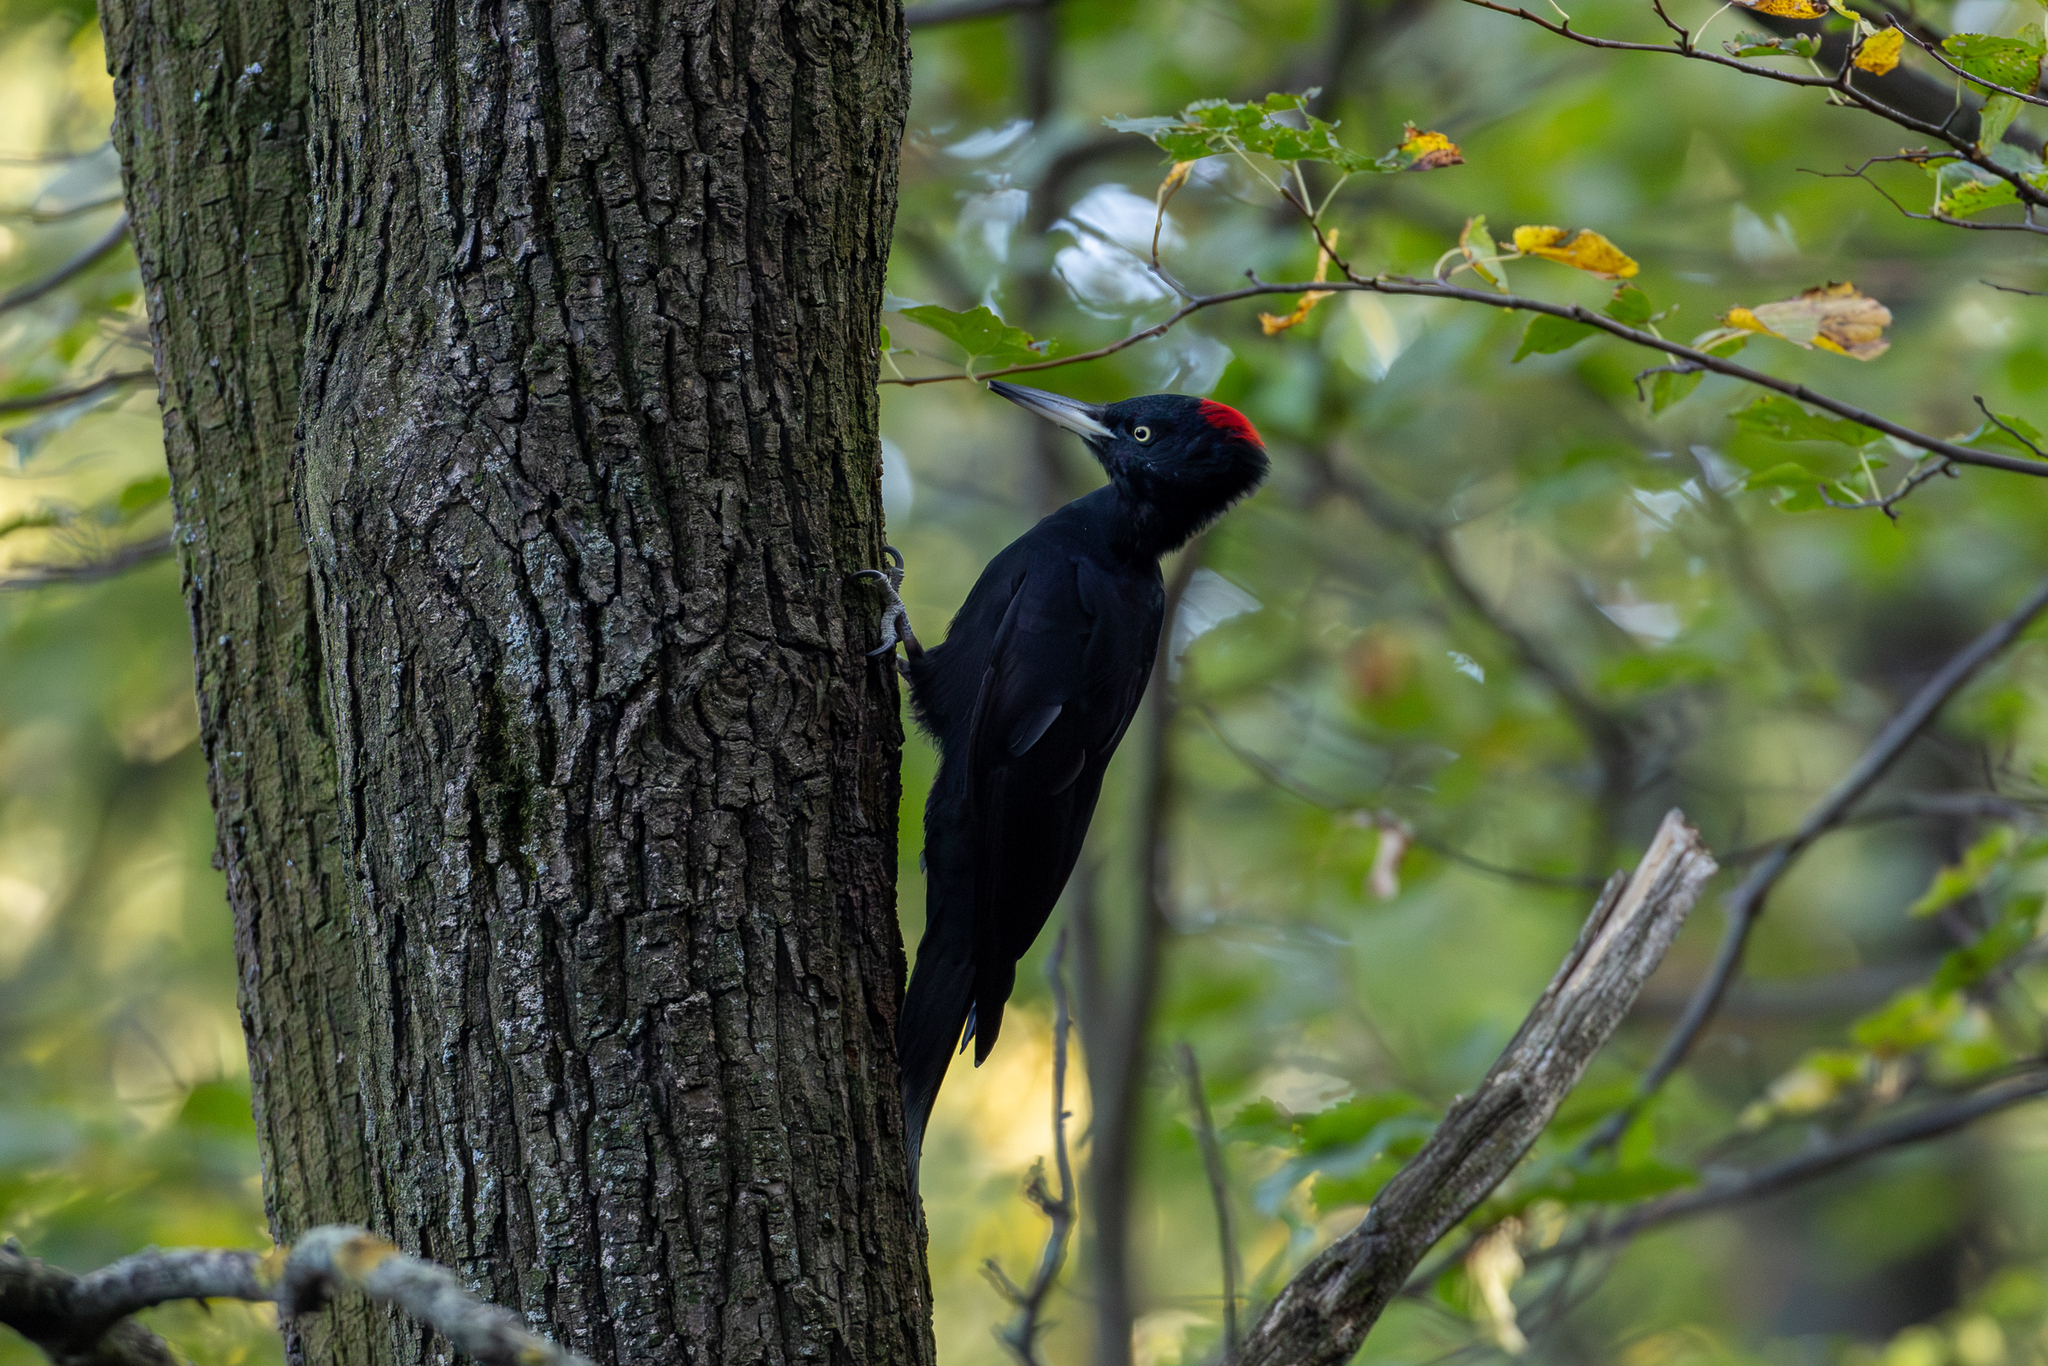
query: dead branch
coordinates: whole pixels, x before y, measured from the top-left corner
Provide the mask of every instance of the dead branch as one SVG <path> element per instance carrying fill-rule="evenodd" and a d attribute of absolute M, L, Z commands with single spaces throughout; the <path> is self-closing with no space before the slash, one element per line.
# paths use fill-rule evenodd
<path fill-rule="evenodd" d="M 525 1329 L 517 1315 L 477 1298 L 446 1268 L 404 1254 L 388 1242 L 358 1228 L 335 1225 L 310 1230 L 293 1247 L 267 1253 L 196 1249 L 146 1250 L 83 1277 L 33 1259 L 12 1239 L 0 1247 L 0 1321 L 39 1347 L 56 1366 L 176 1366 L 176 1358 L 162 1340 L 131 1315 L 169 1301 L 223 1299 L 277 1304 L 283 1314 L 302 1314 L 322 1309 L 338 1289 L 356 1290 L 441 1333 L 457 1351 L 487 1366 L 590 1366 L 583 1358 Z"/>
<path fill-rule="evenodd" d="M 1572 950 L 1504 1053 L 1472 1095 L 1456 1102 L 1427 1144 L 1388 1184 L 1360 1224 L 1291 1279 L 1254 1326 L 1240 1360 L 1243 1366 L 1339 1366 L 1349 1358 L 1429 1249 L 1483 1200 L 1518 1163 L 1634 1002 L 1717 865 L 1678 811 L 1668 813 L 1633 876 L 1611 878 Z"/>

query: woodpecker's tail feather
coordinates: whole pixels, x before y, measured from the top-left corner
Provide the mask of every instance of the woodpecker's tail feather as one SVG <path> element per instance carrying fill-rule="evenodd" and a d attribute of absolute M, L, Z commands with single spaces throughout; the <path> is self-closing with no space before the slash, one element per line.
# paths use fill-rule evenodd
<path fill-rule="evenodd" d="M 911 1188 L 916 1191 L 921 1150 L 928 1120 L 947 1069 L 960 1039 L 974 1000 L 975 972 L 971 962 L 956 962 L 920 953 L 908 986 L 896 1036 Z"/>

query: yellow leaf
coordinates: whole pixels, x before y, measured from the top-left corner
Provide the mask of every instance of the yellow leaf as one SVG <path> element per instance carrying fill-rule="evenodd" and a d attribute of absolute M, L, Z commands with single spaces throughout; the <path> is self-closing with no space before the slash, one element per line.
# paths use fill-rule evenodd
<path fill-rule="evenodd" d="M 1822 0 L 1732 0 L 1739 6 L 1757 13 L 1783 18 L 1798 19 L 1821 19 L 1830 13 L 1830 7 Z"/>
<path fill-rule="evenodd" d="M 1569 235 L 1566 229 L 1549 226 L 1523 226 L 1515 229 L 1513 239 L 1515 247 L 1522 253 L 1556 261 L 1607 278 L 1627 279 L 1639 272 L 1638 264 L 1602 235 L 1590 229 L 1583 229 Z"/>
<path fill-rule="evenodd" d="M 1398 150 L 1405 164 L 1404 169 L 1412 171 L 1424 171 L 1465 163 L 1461 150 L 1446 136 L 1437 132 L 1419 130 L 1412 122 L 1404 125 L 1404 139 Z"/>
<path fill-rule="evenodd" d="M 1510 1290 L 1526 1269 L 1515 1243 L 1522 1229 L 1519 1219 L 1506 1218 L 1477 1242 L 1466 1256 L 1466 1270 L 1477 1305 L 1496 1344 L 1509 1355 L 1521 1355 L 1529 1345 L 1518 1325 Z"/>
<path fill-rule="evenodd" d="M 1162 206 L 1180 188 L 1184 185 L 1195 162 L 1191 161 L 1176 161 L 1171 167 L 1169 173 L 1160 186 L 1156 196 L 1156 202 Z"/>
<path fill-rule="evenodd" d="M 1774 336 L 1807 349 L 1821 349 L 1867 361 L 1882 355 L 1890 346 L 1883 332 L 1893 319 L 1887 306 L 1862 294 L 1851 282 L 1837 282 L 1804 291 L 1793 299 L 1730 309 L 1721 319 L 1727 326 Z"/>
<path fill-rule="evenodd" d="M 1881 76 L 1887 74 L 1898 66 L 1902 51 L 1904 36 L 1900 29 L 1893 27 L 1879 31 L 1864 41 L 1857 53 L 1853 63 L 1856 68 Z"/>
<path fill-rule="evenodd" d="M 1330 296 L 1331 291 L 1311 291 L 1302 295 L 1295 309 L 1289 315 L 1278 315 L 1261 311 L 1259 318 L 1265 336 L 1271 336 L 1288 329 L 1306 320 L 1313 306 L 1322 299 Z"/>
<path fill-rule="evenodd" d="M 1273 336 L 1304 321 L 1316 303 L 1331 295 L 1332 291 L 1309 291 L 1302 295 L 1295 309 L 1288 315 L 1279 315 L 1263 312 L 1259 315 L 1264 335 Z M 1330 229 L 1327 234 L 1327 246 L 1319 246 L 1318 260 L 1313 279 L 1318 283 L 1325 281 L 1331 260 L 1329 252 L 1336 246 L 1339 235 L 1339 229 Z"/>

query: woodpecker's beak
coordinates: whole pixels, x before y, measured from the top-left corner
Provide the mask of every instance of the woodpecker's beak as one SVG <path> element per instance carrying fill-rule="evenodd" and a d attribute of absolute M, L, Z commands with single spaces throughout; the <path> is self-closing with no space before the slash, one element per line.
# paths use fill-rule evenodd
<path fill-rule="evenodd" d="M 1060 395 L 999 381 L 988 381 L 988 388 L 999 395 L 1040 416 L 1089 440 L 1111 437 L 1114 432 L 1101 420 L 1102 408 Z"/>

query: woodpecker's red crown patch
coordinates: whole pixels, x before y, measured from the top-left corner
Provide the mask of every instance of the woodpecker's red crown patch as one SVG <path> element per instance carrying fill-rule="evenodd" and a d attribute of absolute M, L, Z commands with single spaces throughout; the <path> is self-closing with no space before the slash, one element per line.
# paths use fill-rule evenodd
<path fill-rule="evenodd" d="M 1252 424 L 1242 413 L 1226 405 L 1209 400 L 1200 400 L 1197 410 L 1205 422 L 1213 428 L 1240 439 L 1262 447 L 1262 441 Z"/>

